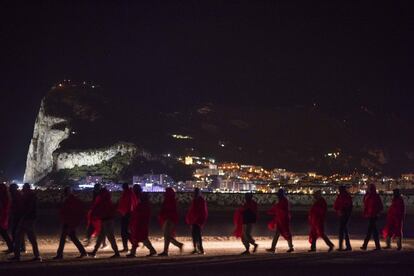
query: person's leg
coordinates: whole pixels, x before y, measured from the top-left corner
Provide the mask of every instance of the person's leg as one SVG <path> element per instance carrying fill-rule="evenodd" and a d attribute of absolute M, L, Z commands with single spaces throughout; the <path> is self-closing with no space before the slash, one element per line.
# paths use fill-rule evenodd
<path fill-rule="evenodd" d="M 21 221 L 21 218 L 18 216 L 13 216 L 12 223 L 12 228 L 11 226 L 12 231 L 12 235 L 13 249 L 17 248 L 16 247 L 17 242 L 18 238 L 18 234 L 17 234 L 20 221 Z M 26 251 L 24 235 L 22 239 L 20 242 L 20 250 L 21 252 L 25 252 Z"/>
<path fill-rule="evenodd" d="M 166 254 L 168 254 L 169 250 L 170 238 L 170 224 L 168 220 L 164 222 L 163 227 L 164 245 L 164 249 L 162 254 L 161 252 L 161 255 Z"/>
<path fill-rule="evenodd" d="M 241 240 L 246 250 L 245 249 L 245 253 L 249 252 L 250 245 L 247 234 L 247 224 L 243 224 L 242 235 Z"/>
<path fill-rule="evenodd" d="M 397 237 L 395 238 L 396 240 L 397 246 L 397 250 L 401 250 L 402 248 L 402 236 Z"/>
<path fill-rule="evenodd" d="M 82 257 L 86 255 L 86 251 L 84 247 L 79 240 L 74 229 L 71 229 L 69 232 L 69 236 L 71 240 L 74 244 L 80 253 Z"/>
<path fill-rule="evenodd" d="M 125 216 L 122 216 L 121 221 L 121 235 L 123 247 L 123 250 L 121 251 L 128 251 L 128 244 L 129 234 L 128 230 L 129 228 L 130 214 L 126 214 Z"/>
<path fill-rule="evenodd" d="M 33 222 L 32 220 L 27 222 L 27 227 L 26 231 L 29 241 L 31 244 L 33 249 L 33 253 L 35 258 L 39 258 L 40 256 L 38 245 L 34 229 L 34 220 Z"/>
<path fill-rule="evenodd" d="M 322 237 L 322 238 L 326 244 L 329 248 L 329 252 L 330 251 L 333 249 L 334 245 L 326 234 L 325 233 Z"/>
<path fill-rule="evenodd" d="M 196 253 L 197 251 L 197 235 L 196 230 L 197 232 L 196 226 L 194 223 L 191 228 L 192 232 L 191 231 L 193 246 L 194 250 L 193 253 Z"/>
<path fill-rule="evenodd" d="M 352 246 L 351 246 L 349 234 L 348 228 L 349 216 L 350 218 L 349 214 L 346 218 L 346 220 L 344 230 L 344 236 L 345 240 L 346 250 L 352 250 Z"/>
<path fill-rule="evenodd" d="M 373 230 L 373 218 L 370 218 L 369 221 L 367 233 L 362 246 L 361 249 L 366 250 L 368 244 L 371 238 L 371 237 Z"/>
<path fill-rule="evenodd" d="M 119 256 L 119 252 L 117 244 L 115 239 L 114 232 L 114 225 L 113 220 L 108 220 L 103 222 L 103 224 L 105 224 L 106 231 L 106 235 L 108 239 L 115 254 L 114 256 Z"/>
<path fill-rule="evenodd" d="M 279 230 L 276 229 L 272 242 L 270 250 L 275 251 L 276 249 L 277 243 L 280 236 L 280 234 Z"/>
<path fill-rule="evenodd" d="M 346 216 L 342 215 L 340 217 L 339 229 L 338 242 L 338 250 L 342 250 L 343 248 L 343 243 L 345 231 L 346 223 L 345 217 Z"/>
<path fill-rule="evenodd" d="M 25 228 L 23 222 L 23 220 L 20 220 L 16 227 L 15 237 L 14 254 L 14 258 L 11 259 L 20 260 L 22 244 L 22 242 L 24 239 L 25 232 Z"/>
<path fill-rule="evenodd" d="M 93 256 L 95 256 L 100 247 L 102 243 L 106 238 L 106 229 L 102 223 L 102 225 L 100 231 L 98 235 L 94 249 L 90 254 Z"/>
<path fill-rule="evenodd" d="M 59 259 L 63 258 L 64 247 L 65 245 L 67 234 L 67 228 L 64 224 L 64 226 L 62 226 L 61 234 L 59 244 L 56 255 L 55 259 Z"/>
<path fill-rule="evenodd" d="M 0 234 L 5 242 L 6 242 L 6 244 L 8 248 L 8 252 L 12 252 L 13 250 L 13 244 L 7 231 L 7 230 L 0 227 Z"/>
<path fill-rule="evenodd" d="M 200 226 L 199 225 L 195 225 L 197 226 L 197 234 L 198 242 L 197 240 L 198 246 L 198 248 L 200 253 L 204 253 L 204 251 L 202 239 L 202 231 Z"/>
<path fill-rule="evenodd" d="M 379 234 L 376 224 L 377 219 L 376 217 L 373 221 L 373 231 L 372 231 L 375 244 L 376 250 L 380 250 L 381 248 L 379 238 Z"/>
<path fill-rule="evenodd" d="M 253 224 L 248 224 L 246 227 L 246 233 L 247 239 L 250 244 L 254 246 L 254 248 L 253 252 L 255 252 L 257 247 L 257 243 L 256 245 L 254 238 L 252 236 Z"/>
<path fill-rule="evenodd" d="M 289 237 L 287 240 L 288 246 L 289 248 L 287 252 L 292 252 L 294 251 L 293 240 L 292 242 L 292 237 Z"/>
<path fill-rule="evenodd" d="M 385 249 L 390 249 L 391 247 L 391 236 L 388 235 L 385 239 L 386 245 Z"/>
<path fill-rule="evenodd" d="M 148 248 L 146 249 L 149 249 L 150 252 L 148 256 L 153 256 L 157 253 L 150 240 L 147 237 L 147 239 L 143 241 L 144 246 Z"/>
<path fill-rule="evenodd" d="M 315 238 L 313 239 L 312 240 L 310 250 L 311 251 L 316 251 L 316 243 L 317 239 Z"/>

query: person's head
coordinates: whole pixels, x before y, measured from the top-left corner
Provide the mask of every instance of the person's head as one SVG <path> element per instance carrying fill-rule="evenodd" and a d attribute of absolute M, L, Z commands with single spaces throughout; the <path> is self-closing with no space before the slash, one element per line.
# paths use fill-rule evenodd
<path fill-rule="evenodd" d="M 253 194 L 251 193 L 246 193 L 245 196 L 245 201 L 247 202 L 252 201 L 253 198 Z"/>
<path fill-rule="evenodd" d="M 0 183 L 0 195 L 8 195 L 7 187 L 6 184 L 2 183 Z"/>
<path fill-rule="evenodd" d="M 395 198 L 399 198 L 401 196 L 400 189 L 394 189 L 393 192 L 393 197 Z"/>
<path fill-rule="evenodd" d="M 122 185 L 122 189 L 125 191 L 129 189 L 129 184 L 127 183 L 123 183 Z"/>
<path fill-rule="evenodd" d="M 27 192 L 25 191 L 30 191 L 31 189 L 31 187 L 29 183 L 24 183 L 22 190 L 22 191 Z"/>
<path fill-rule="evenodd" d="M 321 190 L 318 190 L 314 192 L 313 196 L 314 200 L 318 200 L 322 198 L 322 194 Z"/>
<path fill-rule="evenodd" d="M 285 192 L 282 188 L 280 189 L 279 189 L 277 193 L 277 197 L 280 199 L 284 197 L 285 197 Z"/>
<path fill-rule="evenodd" d="M 94 190 L 95 192 L 99 192 L 101 189 L 101 184 L 97 183 L 94 185 Z"/>
<path fill-rule="evenodd" d="M 371 183 L 372 184 L 369 184 L 367 191 L 367 193 L 372 194 L 376 194 L 377 192 L 375 184 Z"/>
<path fill-rule="evenodd" d="M 140 195 L 142 192 L 142 187 L 138 184 L 134 184 L 132 189 L 133 189 L 134 194 L 140 196 Z"/>
<path fill-rule="evenodd" d="M 347 189 L 345 185 L 341 185 L 341 187 L 340 185 L 338 189 L 340 194 L 346 193 L 347 191 Z"/>
<path fill-rule="evenodd" d="M 15 183 L 11 183 L 9 186 L 9 191 L 11 195 L 13 195 L 17 193 L 18 189 L 18 185 Z"/>
<path fill-rule="evenodd" d="M 63 196 L 66 197 L 67 197 L 72 194 L 72 188 L 70 187 L 65 187 L 63 191 Z"/>
<path fill-rule="evenodd" d="M 196 198 L 200 196 L 201 194 L 201 192 L 199 188 L 195 188 L 193 194 L 194 198 Z"/>

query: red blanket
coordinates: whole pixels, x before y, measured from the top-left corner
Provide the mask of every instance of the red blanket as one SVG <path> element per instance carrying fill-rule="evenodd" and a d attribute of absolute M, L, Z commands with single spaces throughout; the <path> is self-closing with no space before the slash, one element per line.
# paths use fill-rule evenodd
<path fill-rule="evenodd" d="M 6 230 L 8 229 L 8 225 L 10 209 L 11 203 L 6 184 L 1 183 L 0 186 L 0 228 Z"/>
<path fill-rule="evenodd" d="M 321 198 L 315 202 L 312 206 L 309 212 L 308 219 L 310 228 L 309 237 L 309 242 L 311 243 L 320 237 L 324 236 L 324 226 L 325 218 L 327 210 L 327 205 L 325 199 Z"/>
<path fill-rule="evenodd" d="M 124 216 L 132 211 L 134 207 L 137 203 L 137 199 L 135 195 L 131 189 L 129 188 L 122 192 L 122 194 L 118 203 L 118 212 L 123 216 Z"/>
<path fill-rule="evenodd" d="M 159 222 L 161 226 L 164 225 L 165 221 L 169 220 L 176 225 L 177 224 L 179 219 L 178 217 L 177 204 L 175 195 L 175 191 L 171 188 L 167 188 L 165 194 L 164 199 L 159 215 Z"/>
<path fill-rule="evenodd" d="M 187 213 L 186 218 L 186 223 L 190 225 L 196 224 L 202 227 L 205 225 L 208 215 L 208 211 L 206 202 L 204 198 L 200 196 L 194 199 L 193 199 L 190 207 Z"/>
<path fill-rule="evenodd" d="M 234 214 L 233 220 L 235 227 L 235 231 L 234 229 L 233 235 L 237 237 L 237 238 L 241 238 L 242 237 L 243 229 L 243 223 L 244 225 L 243 216 L 245 211 L 249 210 L 257 216 L 257 204 L 254 200 L 250 200 L 252 201 L 247 202 L 242 206 L 236 210 Z"/>
<path fill-rule="evenodd" d="M 351 195 L 347 192 L 340 192 L 335 201 L 333 207 L 335 211 L 336 211 L 338 215 L 341 215 L 348 210 L 352 209 L 353 205 L 352 199 Z"/>
<path fill-rule="evenodd" d="M 383 210 L 383 206 L 382 201 L 379 195 L 377 194 L 375 186 L 372 184 L 370 185 L 370 189 L 368 192 L 364 197 L 364 217 L 369 218 L 376 217 Z"/>
<path fill-rule="evenodd" d="M 382 232 L 384 238 L 390 237 L 393 238 L 398 237 L 402 237 L 403 221 L 405 214 L 405 206 L 402 197 L 397 197 L 399 198 L 394 198 L 390 207 L 387 214 L 386 225 Z"/>
<path fill-rule="evenodd" d="M 150 204 L 147 200 L 147 202 L 142 202 L 135 206 L 134 210 L 131 213 L 131 217 L 129 226 L 130 232 L 130 240 L 133 246 L 138 246 L 138 243 L 144 241 L 148 239 L 149 231 L 149 226 L 151 214 L 151 209 Z"/>
<path fill-rule="evenodd" d="M 292 237 L 290 229 L 290 216 L 289 203 L 286 197 L 283 197 L 279 199 L 279 200 L 268 212 L 268 214 L 273 215 L 273 219 L 268 223 L 268 228 L 273 231 L 278 230 L 282 236 L 286 239 L 291 239 Z"/>
<path fill-rule="evenodd" d="M 82 222 L 85 216 L 85 208 L 84 203 L 71 193 L 66 199 L 63 203 L 63 204 L 60 210 L 60 216 L 62 223 L 66 225 L 70 228 L 75 228 L 79 226 Z"/>
<path fill-rule="evenodd" d="M 110 192 L 106 189 L 102 189 L 94 202 L 94 203 L 91 209 L 91 215 L 92 219 L 98 219 L 103 220 L 108 219 L 112 219 L 115 217 L 116 213 L 116 207 L 113 203 L 112 201 Z"/>

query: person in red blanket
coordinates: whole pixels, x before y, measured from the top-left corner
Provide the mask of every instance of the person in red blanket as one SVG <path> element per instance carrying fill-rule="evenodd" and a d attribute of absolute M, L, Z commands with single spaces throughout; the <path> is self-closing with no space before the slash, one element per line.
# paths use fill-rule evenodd
<path fill-rule="evenodd" d="M 87 214 L 87 231 L 86 236 L 85 247 L 89 246 L 93 237 L 97 237 L 99 235 L 101 228 L 101 221 L 97 218 L 92 218 L 91 216 L 91 212 L 92 210 L 90 209 Z M 101 184 L 98 183 L 94 185 L 93 192 L 92 206 L 93 206 L 100 192 L 101 188 Z M 107 246 L 106 242 L 106 238 L 105 238 L 102 243 L 102 249 L 106 248 Z"/>
<path fill-rule="evenodd" d="M 116 207 L 112 201 L 110 192 L 106 188 L 102 188 L 93 205 L 91 209 L 91 219 L 99 219 L 101 222 L 101 229 L 99 234 L 97 240 L 94 250 L 88 255 L 95 257 L 97 252 L 101 245 L 101 244 L 106 237 L 110 243 L 113 250 L 115 254 L 110 258 L 116 258 L 120 257 L 117 245 L 114 234 L 114 219 L 116 215 Z"/>
<path fill-rule="evenodd" d="M 18 186 L 15 182 L 9 185 L 9 190 L 11 198 L 11 206 L 10 213 L 11 217 L 10 222 L 11 234 L 13 246 L 13 250 L 14 249 L 17 243 L 17 232 L 18 226 L 23 216 L 23 207 L 24 209 L 22 195 L 20 191 L 18 190 Z M 21 242 L 20 249 L 21 252 L 25 252 L 26 250 L 24 238 Z M 7 251 L 6 253 L 13 253 L 8 251 Z"/>
<path fill-rule="evenodd" d="M 268 227 L 271 231 L 275 231 L 274 237 L 270 249 L 266 249 L 267 252 L 275 253 L 277 242 L 281 234 L 285 238 L 288 244 L 289 248 L 287 251 L 289 253 L 294 251 L 292 239 L 292 235 L 290 229 L 290 220 L 291 216 L 290 213 L 290 209 L 288 200 L 285 195 L 284 189 L 279 189 L 277 193 L 278 200 L 268 212 L 268 214 L 272 215 L 275 217 L 268 223 Z"/>
<path fill-rule="evenodd" d="M 201 230 L 205 224 L 207 220 L 208 214 L 207 204 L 205 199 L 201 196 L 201 192 L 199 188 L 195 188 L 192 202 L 186 216 L 186 223 L 191 225 L 192 233 L 192 237 L 194 250 L 193 250 L 192 254 L 204 254 L 204 251 L 202 243 L 202 234 Z"/>
<path fill-rule="evenodd" d="M 320 189 L 314 193 L 314 202 L 310 209 L 308 217 L 310 227 L 309 240 L 310 244 L 311 242 L 311 247 L 309 251 L 310 252 L 316 251 L 316 242 L 318 238 L 322 238 L 326 244 L 329 248 L 328 252 L 332 252 L 334 245 L 327 236 L 324 231 L 324 227 L 326 214 L 327 210 L 327 204 L 325 200 L 322 196 Z"/>
<path fill-rule="evenodd" d="M 241 255 L 246 255 L 250 254 L 249 247 L 250 249 L 250 244 L 253 245 L 253 253 L 257 252 L 258 245 L 253 238 L 251 233 L 252 233 L 253 224 L 257 222 L 257 203 L 253 199 L 253 194 L 248 192 L 245 196 L 245 201 L 244 205 L 237 209 L 234 215 L 233 220 L 236 227 L 234 234 L 237 238 L 241 238 L 243 244 L 246 250 Z"/>
<path fill-rule="evenodd" d="M 129 229 L 129 225 L 131 213 L 132 210 L 137 203 L 137 199 L 132 190 L 129 186 L 128 183 L 123 183 L 122 187 L 123 189 L 120 199 L 118 203 L 118 211 L 121 215 L 121 236 L 122 240 L 123 248 L 120 252 L 128 252 Z"/>
<path fill-rule="evenodd" d="M 8 260 L 16 261 L 20 261 L 21 250 L 21 245 L 24 239 L 25 234 L 26 234 L 32 246 L 34 257 L 31 261 L 42 261 L 42 258 L 40 256 L 39 250 L 34 228 L 37 215 L 37 199 L 36 194 L 31 188 L 30 184 L 24 183 L 22 191 L 22 216 L 20 220 L 17 228 L 16 239 L 17 239 L 14 247 L 14 256 Z"/>
<path fill-rule="evenodd" d="M 393 189 L 393 198 L 392 203 L 389 209 L 387 214 L 386 225 L 383 231 L 383 236 L 386 241 L 386 249 L 391 248 L 391 239 L 395 237 L 397 244 L 397 250 L 402 250 L 402 238 L 403 222 L 405 214 L 405 208 L 404 201 L 400 193 L 400 189 Z"/>
<path fill-rule="evenodd" d="M 76 235 L 76 228 L 81 224 L 85 217 L 86 210 L 85 209 L 84 203 L 80 200 L 72 193 L 72 189 L 70 187 L 66 187 L 63 192 L 63 200 L 62 205 L 60 209 L 60 217 L 62 224 L 62 230 L 59 245 L 56 256 L 52 259 L 57 260 L 63 259 L 63 253 L 66 240 L 67 236 L 68 236 L 77 248 L 80 254 L 79 259 L 87 256 L 85 249 L 78 239 Z"/>
<path fill-rule="evenodd" d="M 131 217 L 129 226 L 130 232 L 129 239 L 132 245 L 131 253 L 127 255 L 128 258 L 132 258 L 136 256 L 136 251 L 139 243 L 142 242 L 144 246 L 148 248 L 150 252 L 147 257 L 155 256 L 157 253 L 149 239 L 149 226 L 151 215 L 151 207 L 148 195 L 147 193 L 142 193 L 141 191 L 140 195 L 139 204 L 135 205 L 131 213 Z"/>
<path fill-rule="evenodd" d="M 169 247 L 170 243 L 171 243 L 179 248 L 181 253 L 183 249 L 183 243 L 179 242 L 174 238 L 175 234 L 175 229 L 178 222 L 177 202 L 176 199 L 175 192 L 172 187 L 168 187 L 165 192 L 163 204 L 162 204 L 159 216 L 159 222 L 162 227 L 163 231 L 164 239 L 164 251 L 157 256 L 168 256 Z"/>
<path fill-rule="evenodd" d="M 379 235 L 376 224 L 379 215 L 383 209 L 383 204 L 381 199 L 377 192 L 375 184 L 370 184 L 366 193 L 363 200 L 364 206 L 364 212 L 363 210 L 364 217 L 368 219 L 369 221 L 367 234 L 362 246 L 361 245 L 361 250 L 366 250 L 369 241 L 373 235 L 375 245 L 375 250 L 381 250 L 380 242 L 379 239 Z"/>
<path fill-rule="evenodd" d="M 8 230 L 9 216 L 10 209 L 11 205 L 11 202 L 7 187 L 4 183 L 0 183 L 0 234 L 6 243 L 8 249 L 7 249 L 6 253 L 10 253 L 13 252 L 13 245 L 9 235 L 7 231 Z"/>
<path fill-rule="evenodd" d="M 348 227 L 348 222 L 351 215 L 352 214 L 353 204 L 351 195 L 348 192 L 345 186 L 339 186 L 339 193 L 334 203 L 333 207 L 339 217 L 339 246 L 338 251 L 351 251 L 352 249 L 349 236 Z M 345 238 L 345 243 L 346 247 L 343 250 L 343 242 Z"/>

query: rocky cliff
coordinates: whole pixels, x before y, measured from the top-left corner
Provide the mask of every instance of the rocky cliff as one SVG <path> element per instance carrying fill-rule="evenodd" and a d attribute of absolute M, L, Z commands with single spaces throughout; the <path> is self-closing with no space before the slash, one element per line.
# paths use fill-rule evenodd
<path fill-rule="evenodd" d="M 26 164 L 26 168 L 24 176 L 24 182 L 35 183 L 51 172 L 54 166 L 53 154 L 60 146 L 61 142 L 69 137 L 70 129 L 66 125 L 67 119 L 47 115 L 45 111 L 45 104 L 43 100 L 35 123 L 33 135 L 29 148 Z"/>

